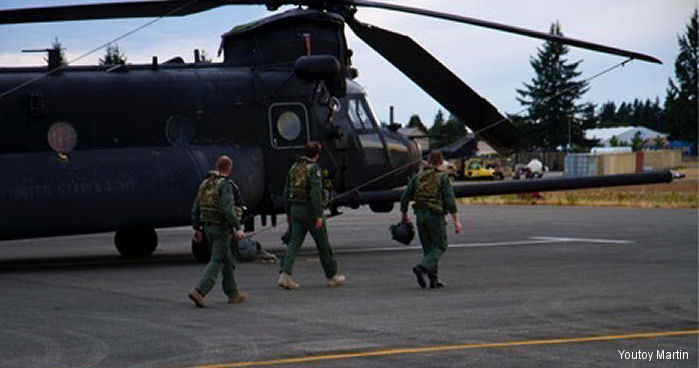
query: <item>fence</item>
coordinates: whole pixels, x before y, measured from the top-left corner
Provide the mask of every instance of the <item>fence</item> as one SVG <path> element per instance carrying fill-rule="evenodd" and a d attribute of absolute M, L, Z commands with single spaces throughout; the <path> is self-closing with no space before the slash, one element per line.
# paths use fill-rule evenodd
<path fill-rule="evenodd" d="M 514 161 L 515 163 L 519 163 L 526 164 L 533 159 L 537 159 L 542 162 L 543 165 L 547 166 L 549 170 L 556 171 L 562 171 L 564 168 L 566 153 L 564 152 L 521 152 L 515 154 Z"/>
<path fill-rule="evenodd" d="M 680 150 L 647 150 L 638 152 L 603 154 L 598 155 L 588 154 L 568 154 L 565 158 L 565 164 L 564 175 L 567 177 L 575 177 L 599 175 L 607 175 L 640 172 L 654 170 L 672 169 L 681 165 L 682 155 Z"/>

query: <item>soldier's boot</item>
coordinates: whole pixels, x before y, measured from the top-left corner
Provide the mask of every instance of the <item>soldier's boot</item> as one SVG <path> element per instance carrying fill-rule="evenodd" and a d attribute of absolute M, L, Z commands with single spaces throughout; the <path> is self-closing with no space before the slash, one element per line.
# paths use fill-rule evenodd
<path fill-rule="evenodd" d="M 346 279 L 347 278 L 343 275 L 339 274 L 335 274 L 332 278 L 328 279 L 327 284 L 328 287 L 335 287 L 343 285 Z"/>
<path fill-rule="evenodd" d="M 195 303 L 196 307 L 202 308 L 206 307 L 206 303 L 204 295 L 203 295 L 196 289 L 192 289 L 189 293 L 188 295 L 189 299 L 190 299 Z"/>
<path fill-rule="evenodd" d="M 248 297 L 247 293 L 242 292 L 238 292 L 228 298 L 228 303 L 231 304 L 236 304 L 244 302 L 248 299 Z"/>
<path fill-rule="evenodd" d="M 444 282 L 440 280 L 437 274 L 430 274 L 428 275 L 429 279 L 429 288 L 433 289 L 434 288 L 441 288 L 445 286 Z"/>
<path fill-rule="evenodd" d="M 427 271 L 420 265 L 413 267 L 413 271 L 416 276 L 418 285 L 422 288 L 426 288 L 427 284 L 425 278 Z"/>
<path fill-rule="evenodd" d="M 299 287 L 300 285 L 293 280 L 290 275 L 284 272 L 283 271 L 280 275 L 278 282 L 278 285 L 283 288 L 288 289 L 295 289 Z"/>

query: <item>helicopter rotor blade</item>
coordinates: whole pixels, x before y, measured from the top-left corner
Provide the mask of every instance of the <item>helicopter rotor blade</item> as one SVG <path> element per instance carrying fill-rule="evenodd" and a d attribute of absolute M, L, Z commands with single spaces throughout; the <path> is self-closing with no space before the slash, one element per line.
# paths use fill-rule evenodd
<path fill-rule="evenodd" d="M 660 60 L 652 56 L 632 51 L 576 39 L 554 35 L 547 33 L 507 25 L 473 18 L 412 7 L 385 3 L 367 0 L 353 0 L 348 2 L 356 6 L 368 7 L 384 9 L 436 18 L 458 22 L 502 31 L 560 43 L 572 46 L 596 51 L 645 61 L 654 63 L 663 64 Z"/>
<path fill-rule="evenodd" d="M 351 19 L 347 22 L 356 35 L 380 54 L 437 101 L 445 108 L 485 140 L 499 152 L 505 152 L 524 147 L 523 133 L 501 114 L 497 110 L 494 106 L 475 92 L 435 58 L 409 37 Z"/>
<path fill-rule="evenodd" d="M 151 1 L 125 2 L 118 2 L 47 7 L 11 9 L 0 10 L 0 24 L 9 24 L 42 22 L 120 18 L 156 17 L 165 16 L 181 16 L 188 15 L 227 5 L 252 5 L 265 4 L 265 1 L 227 0 L 149 0 Z"/>

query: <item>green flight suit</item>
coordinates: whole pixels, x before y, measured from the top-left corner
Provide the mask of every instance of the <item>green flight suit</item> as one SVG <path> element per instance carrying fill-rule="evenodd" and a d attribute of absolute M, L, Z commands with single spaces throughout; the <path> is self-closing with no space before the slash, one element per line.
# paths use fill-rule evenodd
<path fill-rule="evenodd" d="M 419 265 L 432 277 L 437 277 L 438 271 L 438 263 L 442 255 L 447 249 L 447 240 L 445 214 L 452 214 L 457 212 L 454 193 L 447 174 L 432 166 L 427 166 L 412 177 L 401 199 L 401 212 L 407 212 L 410 200 L 415 200 L 413 207 L 415 213 L 419 237 L 423 248 L 423 258 Z"/>
<path fill-rule="evenodd" d="M 290 216 L 291 238 L 281 263 L 280 271 L 291 275 L 295 259 L 308 231 L 315 241 L 317 250 L 326 278 L 331 279 L 337 272 L 337 264 L 333 256 L 332 250 L 329 244 L 325 218 L 321 228 L 315 229 L 316 218 L 323 217 L 323 195 L 321 170 L 313 161 L 306 157 L 301 157 L 294 164 L 287 175 L 284 193 L 286 214 Z"/>
<path fill-rule="evenodd" d="M 234 275 L 235 266 L 231 249 L 231 243 L 234 232 L 240 229 L 240 220 L 234 206 L 236 202 L 235 194 L 237 191 L 234 184 L 229 178 L 220 176 L 215 172 L 210 172 L 201 185 L 191 211 L 193 228 L 204 231 L 205 238 L 212 247 L 211 258 L 196 288 L 199 293 L 204 296 L 213 288 L 219 273 L 223 276 L 222 288 L 225 294 L 230 297 L 238 293 L 237 286 Z"/>

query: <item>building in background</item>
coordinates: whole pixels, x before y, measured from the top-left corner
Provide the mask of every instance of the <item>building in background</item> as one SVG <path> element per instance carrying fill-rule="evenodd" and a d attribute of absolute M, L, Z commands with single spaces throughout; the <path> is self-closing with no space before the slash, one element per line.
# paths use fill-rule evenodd
<path fill-rule="evenodd" d="M 422 152 L 425 153 L 430 149 L 430 140 L 427 132 L 422 129 L 418 127 L 407 127 L 398 129 L 398 132 L 416 142 L 419 146 Z"/>
<path fill-rule="evenodd" d="M 651 144 L 659 137 L 667 141 L 668 135 L 643 127 L 629 126 L 627 127 L 601 128 L 591 129 L 584 131 L 585 139 L 590 140 L 599 140 L 599 145 L 607 147 L 611 146 L 610 142 L 615 136 L 619 145 L 631 145 L 635 135 L 640 132 L 640 138 L 644 141 L 644 145 Z"/>

